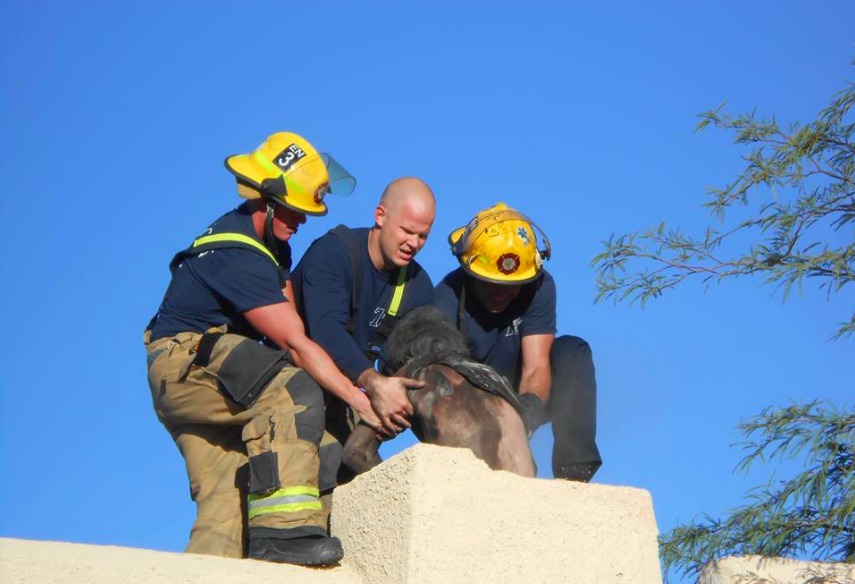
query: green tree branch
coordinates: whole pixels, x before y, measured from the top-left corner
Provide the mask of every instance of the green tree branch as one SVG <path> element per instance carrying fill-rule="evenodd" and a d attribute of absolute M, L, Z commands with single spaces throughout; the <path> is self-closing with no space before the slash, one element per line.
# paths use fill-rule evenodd
<path fill-rule="evenodd" d="M 591 261 L 597 272 L 597 302 L 607 299 L 643 304 L 697 275 L 706 287 L 731 277 L 761 275 L 764 284 L 771 284 L 786 300 L 795 287 L 800 293 L 805 279 L 813 279 L 829 298 L 855 279 L 855 147 L 852 107 L 855 102 L 855 85 L 851 84 L 834 96 L 830 105 L 811 123 L 782 129 L 775 120 L 758 119 L 755 112 L 738 116 L 723 113 L 724 105 L 700 115 L 699 131 L 711 126 L 734 133 L 734 143 L 753 147 L 743 158 L 745 166 L 735 181 L 722 189 L 709 189 L 710 200 L 703 204 L 724 224 L 735 206 L 746 210 L 750 216 L 722 233 L 710 225 L 702 237 L 688 236 L 678 229 L 669 229 L 665 223 L 630 234 L 610 237 L 604 244 L 605 249 Z M 835 339 L 855 333 L 855 311 L 834 330 Z M 754 242 L 739 252 L 735 241 L 737 234 Z"/>
<path fill-rule="evenodd" d="M 814 401 L 806 405 L 794 405 L 780 409 L 767 408 L 758 416 L 739 424 L 746 440 L 742 445 L 748 452 L 737 468 L 743 472 L 756 462 L 768 463 L 776 460 L 797 459 L 804 463 L 804 469 L 793 478 L 764 485 L 753 490 L 749 497 L 751 503 L 731 512 L 724 521 L 707 516 L 692 524 L 679 526 L 660 537 L 660 550 L 666 569 L 689 575 L 696 575 L 707 562 L 729 555 L 754 555 L 796 557 L 807 554 L 816 559 L 855 563 L 855 411 L 838 410 L 829 405 Z"/>
<path fill-rule="evenodd" d="M 708 286 L 739 276 L 758 276 L 786 300 L 795 288 L 799 293 L 808 278 L 830 298 L 855 279 L 855 147 L 852 108 L 855 103 L 855 85 L 849 83 L 811 123 L 782 128 L 775 119 L 759 119 L 756 112 L 735 116 L 723 112 L 724 105 L 699 115 L 698 131 L 711 126 L 732 133 L 736 144 L 748 148 L 741 173 L 723 189 L 709 189 L 706 206 L 723 227 L 707 226 L 702 236 L 691 236 L 664 223 L 632 233 L 612 236 L 603 244 L 605 249 L 591 261 L 597 272 L 597 299 L 645 303 L 692 278 Z M 737 470 L 744 471 L 754 464 L 793 459 L 804 469 L 790 480 L 772 481 L 749 492 L 747 504 L 731 512 L 724 520 L 706 516 L 687 525 L 680 525 L 660 537 L 660 550 L 666 570 L 696 575 L 707 562 L 727 555 L 808 556 L 813 559 L 855 563 L 855 409 L 836 410 L 828 404 L 814 403 L 767 410 L 740 425 L 747 453 Z M 855 333 L 855 310 L 836 327 L 834 338 Z M 808 581 L 829 582 L 823 573 Z"/>

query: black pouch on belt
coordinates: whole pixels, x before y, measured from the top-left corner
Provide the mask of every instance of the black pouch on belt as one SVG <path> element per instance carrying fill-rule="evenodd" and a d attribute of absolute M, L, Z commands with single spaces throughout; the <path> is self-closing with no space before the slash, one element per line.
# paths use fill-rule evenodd
<path fill-rule="evenodd" d="M 255 403 L 270 381 L 286 366 L 291 365 L 289 352 L 271 348 L 247 338 L 236 344 L 225 358 L 222 365 L 217 373 L 223 393 L 246 409 Z M 194 364 L 205 368 L 210 361 L 212 353 L 217 342 L 225 333 L 213 332 L 204 334 L 200 340 Z"/>

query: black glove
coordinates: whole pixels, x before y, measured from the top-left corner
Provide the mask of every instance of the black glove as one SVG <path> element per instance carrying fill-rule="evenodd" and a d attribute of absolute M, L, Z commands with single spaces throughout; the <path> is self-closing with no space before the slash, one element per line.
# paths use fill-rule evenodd
<path fill-rule="evenodd" d="M 538 427 L 544 423 L 545 419 L 545 407 L 543 401 L 536 395 L 532 393 L 523 393 L 518 396 L 522 406 L 522 417 L 527 436 L 530 437 Z"/>

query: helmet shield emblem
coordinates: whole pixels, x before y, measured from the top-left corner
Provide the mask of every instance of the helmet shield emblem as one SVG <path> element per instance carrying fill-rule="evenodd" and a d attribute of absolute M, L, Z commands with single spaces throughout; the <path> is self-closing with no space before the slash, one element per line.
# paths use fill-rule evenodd
<path fill-rule="evenodd" d="M 497 263 L 497 267 L 500 272 L 506 275 L 514 273 L 519 269 L 520 263 L 520 257 L 514 253 L 505 253 L 498 258 Z"/>

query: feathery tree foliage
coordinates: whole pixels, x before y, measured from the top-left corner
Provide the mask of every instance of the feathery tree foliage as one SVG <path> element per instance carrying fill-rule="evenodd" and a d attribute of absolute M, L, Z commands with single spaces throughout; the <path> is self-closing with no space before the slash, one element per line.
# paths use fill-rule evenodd
<path fill-rule="evenodd" d="M 735 276 L 760 276 L 786 298 L 795 289 L 800 291 L 806 278 L 816 282 L 829 298 L 855 279 L 855 124 L 852 119 L 855 102 L 855 84 L 848 84 L 811 123 L 781 127 L 775 119 L 760 119 L 754 112 L 736 117 L 723 112 L 723 107 L 700 114 L 699 130 L 711 126 L 733 133 L 737 145 L 749 147 L 744 167 L 733 182 L 722 189 L 712 189 L 706 205 L 724 225 L 734 214 L 746 217 L 719 229 L 710 226 L 700 238 L 663 224 L 626 235 L 612 236 L 592 262 L 597 271 L 597 300 L 645 302 L 695 276 L 708 287 Z M 666 569 L 688 575 L 697 574 L 706 562 L 725 556 L 750 554 L 855 563 L 855 408 L 838 410 L 827 404 L 814 403 L 769 409 L 741 425 L 750 451 L 739 466 L 743 470 L 758 461 L 794 459 L 805 469 L 791 479 L 772 482 L 750 491 L 747 504 L 721 520 L 707 516 L 660 536 L 660 550 Z M 848 337 L 855 331 L 855 310 L 837 325 L 833 338 Z M 826 581 L 821 575 L 811 581 Z"/>
<path fill-rule="evenodd" d="M 749 452 L 737 468 L 744 471 L 756 462 L 793 459 L 803 463 L 803 470 L 788 480 L 780 480 L 754 489 L 749 495 L 750 503 L 734 511 L 723 521 L 705 515 L 702 521 L 677 527 L 660 537 L 660 552 L 666 568 L 690 575 L 697 574 L 707 561 L 730 555 L 753 555 L 789 557 L 855 563 L 855 411 L 839 411 L 826 404 L 813 403 L 777 409 L 767 408 L 758 416 L 739 425 L 747 440 L 742 445 Z"/>
<path fill-rule="evenodd" d="M 705 203 L 723 224 L 726 212 L 738 207 L 746 209 L 750 216 L 726 229 L 708 228 L 702 237 L 693 237 L 676 228 L 667 228 L 665 223 L 634 233 L 611 237 L 605 244 L 606 249 L 591 261 L 597 271 L 597 301 L 608 299 L 644 303 L 696 275 L 707 285 L 735 276 L 759 275 L 782 291 L 785 300 L 794 287 L 799 290 L 805 278 L 815 279 L 830 297 L 855 279 L 855 147 L 852 107 L 855 102 L 855 84 L 849 84 L 812 123 L 781 128 L 775 119 L 759 119 L 754 112 L 737 116 L 722 113 L 723 107 L 700 114 L 699 130 L 711 126 L 735 133 L 735 143 L 753 148 L 744 158 L 746 165 L 735 181 L 722 189 L 710 189 L 711 200 Z M 835 338 L 855 333 L 855 311 L 836 327 Z M 737 243 L 746 238 L 756 241 L 743 248 Z"/>

